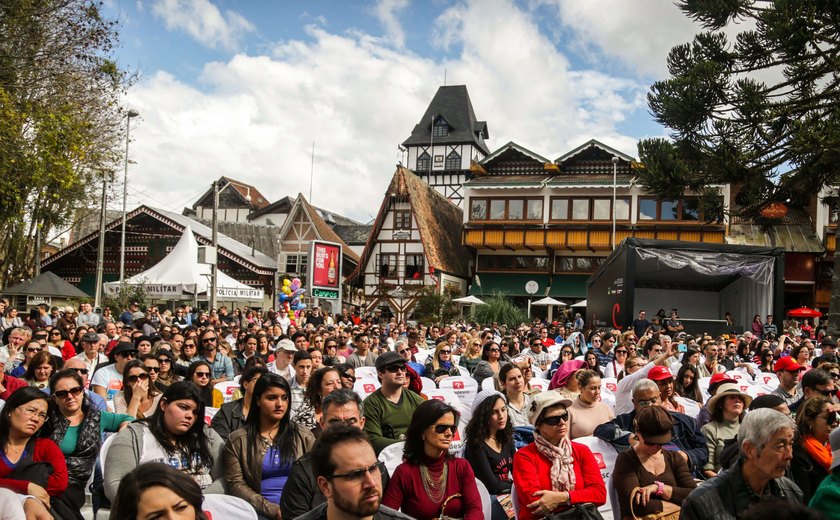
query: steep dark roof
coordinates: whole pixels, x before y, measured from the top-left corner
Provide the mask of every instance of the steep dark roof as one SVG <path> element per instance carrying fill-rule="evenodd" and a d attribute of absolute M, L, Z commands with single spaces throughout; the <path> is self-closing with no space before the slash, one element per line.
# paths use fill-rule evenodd
<path fill-rule="evenodd" d="M 348 278 L 353 279 L 359 276 L 372 253 L 374 244 L 385 219 L 391 198 L 405 198 L 409 200 L 418 228 L 430 270 L 441 271 L 464 278 L 468 276 L 469 251 L 461 244 L 461 230 L 463 219 L 462 210 L 453 204 L 411 171 L 401 166 L 398 166 L 385 195 L 357 268 Z"/>
<path fill-rule="evenodd" d="M 414 128 L 409 138 L 404 141 L 403 146 L 429 145 L 432 140 L 431 133 L 432 120 L 442 116 L 450 126 L 450 133 L 444 137 L 434 137 L 433 142 L 439 144 L 454 144 L 473 143 L 486 154 L 490 152 L 484 140 L 489 137 L 486 121 L 477 121 L 466 85 L 455 85 L 453 86 L 441 86 L 433 98 L 420 121 Z"/>
<path fill-rule="evenodd" d="M 243 206 L 249 206 L 254 209 L 260 209 L 270 204 L 265 196 L 254 186 L 241 182 L 226 176 L 222 176 L 219 180 L 219 191 L 230 185 L 228 189 L 234 192 L 240 200 Z M 208 207 L 212 207 L 213 203 L 212 199 L 213 195 L 212 186 L 212 187 L 202 194 L 192 207 L 194 209 L 199 206 Z M 249 195 L 251 199 L 250 202 L 246 199 Z"/>
<path fill-rule="evenodd" d="M 278 240 L 280 228 L 276 226 L 260 225 L 245 223 L 221 221 L 218 222 L 219 233 L 223 234 L 228 237 L 247 246 L 252 247 L 257 251 L 263 253 L 269 257 L 276 258 L 279 252 L 278 245 Z M 197 221 L 208 227 L 212 228 L 212 221 L 192 217 Z"/>
<path fill-rule="evenodd" d="M 321 240 L 324 240 L 342 244 L 343 248 L 343 254 L 356 262 L 360 261 L 357 253 L 351 249 L 323 218 L 317 209 L 310 205 L 303 195 L 299 193 L 296 201 L 306 213 L 316 230 Z M 282 228 L 281 233 L 285 232 L 289 227 L 292 221 L 292 213 L 290 212 L 289 217 Z"/>
<path fill-rule="evenodd" d="M 5 295 L 25 295 L 46 296 L 72 298 L 86 298 L 90 296 L 69 283 L 54 273 L 47 271 L 31 279 L 9 287 L 0 292 Z"/>
<path fill-rule="evenodd" d="M 364 245 L 366 242 L 371 232 L 373 227 L 372 225 L 359 224 L 357 225 L 337 225 L 333 227 L 333 231 L 348 245 Z"/>
<path fill-rule="evenodd" d="M 248 215 L 247 219 L 252 220 L 265 214 L 282 213 L 288 214 L 295 203 L 295 197 L 286 196 L 260 209 L 253 211 Z M 361 224 L 359 222 L 331 211 L 310 205 L 319 215 L 326 223 L 332 226 L 341 225 L 352 226 Z"/>

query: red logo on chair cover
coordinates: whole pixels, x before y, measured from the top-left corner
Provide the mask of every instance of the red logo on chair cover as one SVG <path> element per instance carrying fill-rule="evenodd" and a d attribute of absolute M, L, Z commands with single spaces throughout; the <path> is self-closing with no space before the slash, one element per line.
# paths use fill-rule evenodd
<path fill-rule="evenodd" d="M 364 384 L 363 387 L 365 392 L 372 393 L 376 390 L 375 385 L 371 384 Z"/>
<path fill-rule="evenodd" d="M 770 376 L 763 376 L 764 384 L 769 384 L 774 378 Z"/>
<path fill-rule="evenodd" d="M 226 390 L 227 395 L 231 395 L 235 392 L 236 388 L 235 386 L 229 386 Z"/>
<path fill-rule="evenodd" d="M 598 468 L 601 469 L 606 469 L 607 467 L 606 465 L 602 454 L 597 452 L 592 452 L 592 453 L 596 460 L 598 464 Z"/>
<path fill-rule="evenodd" d="M 743 393 L 747 393 L 749 386 L 750 385 L 741 385 L 740 388 Z"/>
<path fill-rule="evenodd" d="M 453 440 L 459 440 L 461 439 L 459 431 L 456 429 L 455 433 L 453 435 Z"/>
<path fill-rule="evenodd" d="M 439 400 L 444 401 L 444 397 L 441 395 L 433 395 L 432 398 L 435 399 Z"/>
<path fill-rule="evenodd" d="M 465 387 L 464 382 L 462 381 L 453 381 L 453 389 L 464 389 Z"/>
<path fill-rule="evenodd" d="M 617 384 L 615 383 L 606 383 L 605 387 L 614 393 L 617 391 Z"/>

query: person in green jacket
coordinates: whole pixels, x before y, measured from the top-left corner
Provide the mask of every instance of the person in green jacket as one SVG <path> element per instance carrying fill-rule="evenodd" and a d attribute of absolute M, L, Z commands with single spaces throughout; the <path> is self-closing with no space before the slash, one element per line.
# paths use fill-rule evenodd
<path fill-rule="evenodd" d="M 405 388 L 407 379 L 406 362 L 397 352 L 386 352 L 377 358 L 375 365 L 382 386 L 364 400 L 365 431 L 369 437 L 377 455 L 385 448 L 390 445 L 404 440 L 404 436 L 415 410 L 423 400 L 421 396 Z"/>

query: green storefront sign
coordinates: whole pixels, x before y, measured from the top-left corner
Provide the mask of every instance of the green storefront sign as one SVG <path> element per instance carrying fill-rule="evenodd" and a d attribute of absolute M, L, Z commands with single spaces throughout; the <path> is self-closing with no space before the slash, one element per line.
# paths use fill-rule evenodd
<path fill-rule="evenodd" d="M 339 295 L 338 291 L 321 289 L 317 288 L 313 288 L 311 296 L 317 298 L 334 299 L 338 299 Z"/>

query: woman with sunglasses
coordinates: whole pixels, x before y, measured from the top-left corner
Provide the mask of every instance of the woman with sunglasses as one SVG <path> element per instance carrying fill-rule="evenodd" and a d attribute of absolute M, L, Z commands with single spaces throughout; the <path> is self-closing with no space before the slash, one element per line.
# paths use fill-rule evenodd
<path fill-rule="evenodd" d="M 169 385 L 164 383 L 159 378 L 161 366 L 156 355 L 152 354 L 138 356 L 141 362 L 142 361 L 149 375 L 151 384 L 161 394 Z"/>
<path fill-rule="evenodd" d="M 214 416 L 211 422 L 211 426 L 223 440 L 227 441 L 231 433 L 243 427 L 248 416 L 254 387 L 258 379 L 264 374 L 270 373 L 265 365 L 252 364 L 244 369 L 239 382 L 241 395 L 229 402 L 222 404 L 219 410 Z"/>
<path fill-rule="evenodd" d="M 185 337 L 180 353 L 176 362 L 177 365 L 184 367 L 189 367 L 196 358 L 198 354 L 197 344 L 197 339 L 190 337 Z"/>
<path fill-rule="evenodd" d="M 573 357 L 575 356 L 582 355 L 586 350 L 587 352 L 585 337 L 582 332 L 577 331 L 570 334 L 563 343 L 563 347 L 570 347 L 573 352 Z"/>
<path fill-rule="evenodd" d="M 130 360 L 123 370 L 123 383 L 122 390 L 113 398 L 114 410 L 118 413 L 123 413 L 139 419 L 149 417 L 156 409 L 162 394 L 155 387 L 145 366 L 143 361 L 137 360 Z"/>
<path fill-rule="evenodd" d="M 66 360 L 77 355 L 76 349 L 74 346 L 66 337 L 58 327 L 52 327 L 48 333 L 48 345 L 54 347 L 61 352 L 63 361 Z M 78 351 L 81 352 L 83 348 Z"/>
<path fill-rule="evenodd" d="M 157 381 L 162 385 L 168 386 L 183 379 L 175 371 L 175 356 L 170 350 L 159 347 L 155 355 L 160 370 L 157 376 Z M 162 392 L 165 388 L 161 390 Z"/>
<path fill-rule="evenodd" d="M 831 433 L 837 425 L 838 417 L 829 398 L 820 395 L 806 399 L 797 411 L 796 418 L 797 434 L 793 449 L 793 458 L 790 464 L 791 477 L 799 486 L 803 493 L 803 502 L 808 503 L 824 478 L 828 476 L 831 471 L 832 460 L 832 451 L 828 441 Z"/>
<path fill-rule="evenodd" d="M 548 372 L 548 376 L 553 378 L 559 368 L 565 363 L 574 359 L 574 351 L 571 346 L 564 345 L 558 353 L 557 358 L 553 361 L 549 367 Z"/>
<path fill-rule="evenodd" d="M 356 379 L 355 374 L 355 370 L 352 366 L 347 363 L 341 363 L 335 366 L 339 374 L 341 381 L 342 388 L 353 390 Z"/>
<path fill-rule="evenodd" d="M 231 434 L 224 451 L 224 464 L 229 493 L 246 501 L 264 518 L 281 520 L 279 501 L 285 484 L 294 462 L 313 447 L 315 438 L 309 430 L 290 421 L 291 391 L 289 384 L 283 377 L 276 374 L 264 374 L 256 381 L 245 426 Z"/>
<path fill-rule="evenodd" d="M 59 368 L 56 358 L 46 350 L 42 350 L 34 355 L 30 361 L 26 371 L 22 378 L 29 386 L 35 387 L 49 394 L 49 379 L 53 373 L 57 372 Z M 32 342 L 26 347 L 28 349 L 36 342 Z"/>
<path fill-rule="evenodd" d="M 207 407 L 218 408 L 224 403 L 224 397 L 220 391 L 214 388 L 211 383 L 212 377 L 212 369 L 210 364 L 205 361 L 195 361 L 188 368 L 185 380 L 193 383 L 198 387 L 198 391 L 202 398 L 203 405 Z"/>
<path fill-rule="evenodd" d="M 68 483 L 67 466 L 63 455 L 57 445 L 48 437 L 52 432 L 52 425 L 49 420 L 50 398 L 43 392 L 33 387 L 25 387 L 16 391 L 9 397 L 0 413 L 0 488 L 8 489 L 20 495 L 30 495 L 38 499 L 24 501 L 24 507 L 27 511 L 27 518 L 45 518 L 49 518 L 47 511 L 52 504 L 51 500 L 65 493 Z M 33 516 L 29 516 L 31 510 Z"/>
<path fill-rule="evenodd" d="M 534 428 L 534 442 L 518 450 L 514 457 L 513 478 L 520 508 L 518 514 L 519 520 L 530 520 L 570 509 L 574 504 L 591 503 L 597 507 L 606 503 L 606 490 L 597 461 L 587 446 L 568 440 L 569 409 L 573 401 L 564 398 L 555 392 L 544 392 L 537 395 L 531 408 L 530 421 Z"/>
<path fill-rule="evenodd" d="M 613 482 L 618 495 L 622 518 L 632 518 L 663 513 L 676 513 L 685 497 L 697 486 L 693 478 L 686 462 L 679 452 L 663 450 L 663 445 L 670 443 L 672 438 L 673 420 L 669 412 L 659 406 L 648 406 L 637 411 L 635 434 L 631 439 L 632 448 L 618 455 L 613 475 Z"/>
<path fill-rule="evenodd" d="M 21 350 L 24 356 L 23 362 L 10 371 L 9 374 L 14 377 L 22 379 L 27 372 L 31 362 L 35 355 L 43 351 L 43 348 L 39 342 L 35 340 L 29 340 Z M 10 350 L 10 362 L 13 362 L 17 356 L 17 352 L 12 348 L 10 343 L 9 352 Z"/>
<path fill-rule="evenodd" d="M 118 434 L 112 443 L 103 464 L 105 495 L 113 501 L 121 480 L 133 469 L 144 462 L 163 462 L 191 476 L 206 494 L 224 494 L 224 486 L 222 452 L 224 443 L 215 431 L 204 424 L 205 407 L 195 385 L 185 381 L 175 383 L 164 392 L 154 413 L 151 417 L 133 422 Z"/>
<path fill-rule="evenodd" d="M 483 344 L 482 351 L 482 359 L 477 365 L 472 375 L 480 387 L 484 379 L 491 377 L 498 381 L 497 376 L 501 369 L 501 349 L 499 345 L 491 339 Z"/>
<path fill-rule="evenodd" d="M 335 337 L 331 336 L 325 339 L 324 346 L 324 366 L 334 366 L 345 363 L 345 358 L 337 354 L 338 346 L 338 341 Z"/>
<path fill-rule="evenodd" d="M 624 370 L 624 366 L 629 356 L 629 350 L 626 343 L 618 343 L 614 350 L 614 359 L 606 364 L 603 370 L 603 377 L 610 378 L 616 378 Z"/>
<path fill-rule="evenodd" d="M 445 341 L 438 343 L 434 351 L 433 355 L 428 357 L 425 364 L 425 369 L 424 376 L 434 380 L 435 383 L 439 385 L 440 381 L 447 377 L 460 375 L 458 368 L 452 361 L 452 352 L 451 345 Z"/>
<path fill-rule="evenodd" d="M 397 467 L 383 495 L 382 504 L 391 508 L 411 512 L 411 516 L 419 520 L 431 520 L 444 516 L 468 520 L 482 520 L 484 516 L 473 470 L 465 459 L 453 457 L 448 453 L 461 415 L 454 408 L 440 400 L 431 399 L 421 403 L 415 410 L 405 435 L 404 462 Z"/>
<path fill-rule="evenodd" d="M 56 373 L 50 380 L 50 389 L 53 402 L 57 405 L 50 408 L 51 421 L 54 429 L 50 437 L 58 446 L 65 458 L 69 476 L 67 489 L 60 499 L 75 513 L 72 517 L 82 520 L 80 510 L 84 506 L 86 485 L 89 480 L 101 448 L 103 435 L 107 432 L 116 432 L 127 426 L 135 418 L 130 415 L 96 410 L 84 390 L 84 381 L 74 369 L 65 369 Z"/>

